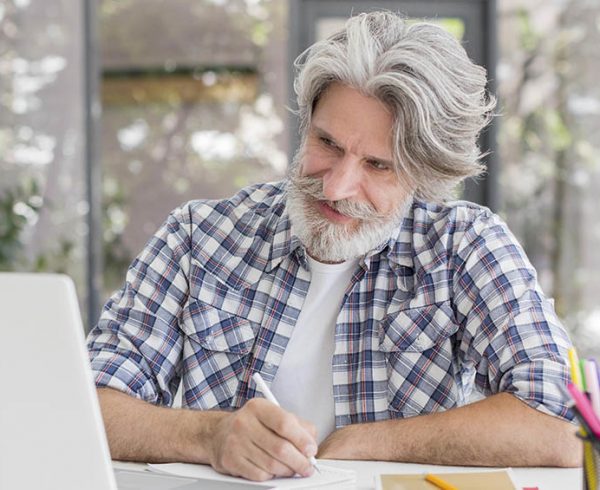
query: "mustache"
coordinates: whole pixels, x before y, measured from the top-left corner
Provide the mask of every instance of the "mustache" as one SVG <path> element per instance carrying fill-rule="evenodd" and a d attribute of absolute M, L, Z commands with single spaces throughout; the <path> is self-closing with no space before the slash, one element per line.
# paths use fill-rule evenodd
<path fill-rule="evenodd" d="M 357 202 L 346 199 L 331 201 L 327 199 L 323 193 L 323 188 L 322 179 L 316 177 L 306 176 L 302 176 L 293 173 L 290 176 L 290 182 L 295 190 L 317 201 L 324 202 L 337 212 L 349 217 L 366 221 L 376 221 L 387 217 L 381 214 L 369 203 Z"/>

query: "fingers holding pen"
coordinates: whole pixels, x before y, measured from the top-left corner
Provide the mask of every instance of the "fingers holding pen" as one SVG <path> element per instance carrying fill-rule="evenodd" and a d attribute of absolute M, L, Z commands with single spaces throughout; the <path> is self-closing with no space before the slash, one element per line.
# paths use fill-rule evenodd
<path fill-rule="evenodd" d="M 310 476 L 314 471 L 308 458 L 315 455 L 317 451 L 317 446 L 315 438 L 302 424 L 296 416 L 265 400 L 259 399 L 249 400 L 250 409 L 256 410 L 256 420 L 263 426 L 262 431 L 258 428 L 252 432 L 252 439 L 255 444 L 260 447 L 274 459 L 283 463 L 294 472 L 303 476 Z"/>
<path fill-rule="evenodd" d="M 317 466 L 314 457 L 318 451 L 318 447 L 316 441 L 316 429 L 312 424 L 303 421 L 294 415 L 285 412 L 288 419 L 287 423 L 282 424 L 282 419 L 272 418 L 267 419 L 267 425 L 279 435 L 293 443 L 306 457 L 310 459 L 311 465 Z M 251 376 L 259 391 L 261 391 L 268 401 L 277 407 L 280 407 L 279 403 L 261 376 L 259 372 L 256 372 Z M 289 433 L 285 433 L 288 429 Z M 293 421 L 290 417 L 293 417 Z"/>
<path fill-rule="evenodd" d="M 297 417 L 264 399 L 251 399 L 238 411 L 226 415 L 215 427 L 211 438 L 210 463 L 217 471 L 258 481 L 262 481 L 279 476 L 290 476 L 297 474 L 308 476 L 314 472 L 308 458 L 311 453 L 316 453 L 316 443 L 312 434 L 304 428 Z"/>

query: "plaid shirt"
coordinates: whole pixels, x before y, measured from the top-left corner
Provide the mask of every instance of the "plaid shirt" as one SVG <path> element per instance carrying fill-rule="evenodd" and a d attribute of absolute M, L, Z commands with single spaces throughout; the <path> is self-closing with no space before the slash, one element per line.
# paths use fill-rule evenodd
<path fill-rule="evenodd" d="M 554 385 L 568 380 L 566 353 L 571 342 L 537 283 L 535 271 L 505 224 L 487 209 L 465 202 L 437 205 L 415 201 L 395 236 L 361 260 L 346 291 L 335 327 L 335 346 L 332 361 L 336 426 L 442 411 L 465 403 L 473 386 L 484 395 L 508 391 L 543 412 L 567 418 L 567 409 Z M 274 378 L 308 291 L 311 275 L 303 246 L 292 233 L 285 209 L 285 183 L 254 185 L 223 201 L 193 201 L 174 211 L 129 268 L 124 287 L 108 300 L 99 322 L 89 335 L 89 350 L 97 386 L 111 387 L 156 404 L 171 405 L 179 383 L 183 382 L 183 406 L 199 409 L 237 409 L 256 393 L 250 376 L 258 370 L 268 383 Z"/>

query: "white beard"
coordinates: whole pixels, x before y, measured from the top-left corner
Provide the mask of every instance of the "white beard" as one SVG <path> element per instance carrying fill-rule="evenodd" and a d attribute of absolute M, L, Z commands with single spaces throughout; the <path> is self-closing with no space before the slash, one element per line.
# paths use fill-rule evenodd
<path fill-rule="evenodd" d="M 295 161 L 289 176 L 286 205 L 293 232 L 299 239 L 313 258 L 322 262 L 338 263 L 364 256 L 389 240 L 395 233 L 412 202 L 411 197 L 407 198 L 393 214 L 388 216 L 381 216 L 368 204 L 350 202 L 346 200 L 333 202 L 327 200 L 322 194 L 322 181 L 318 178 L 301 176 L 299 163 Z M 334 223 L 324 217 L 315 209 L 314 204 L 319 200 L 324 201 L 334 209 L 359 220 L 358 225 L 349 226 Z"/>

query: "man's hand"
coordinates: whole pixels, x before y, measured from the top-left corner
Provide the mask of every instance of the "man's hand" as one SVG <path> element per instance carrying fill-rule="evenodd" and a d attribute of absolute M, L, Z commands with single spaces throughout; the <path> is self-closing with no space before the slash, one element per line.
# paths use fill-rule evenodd
<path fill-rule="evenodd" d="M 248 401 L 242 408 L 221 418 L 215 425 L 208 449 L 209 462 L 217 471 L 258 481 L 263 481 L 276 477 L 299 475 L 310 476 L 314 471 L 308 458 L 317 453 L 316 431 L 312 424 L 301 421 L 294 415 L 264 399 L 258 398 Z"/>

